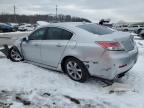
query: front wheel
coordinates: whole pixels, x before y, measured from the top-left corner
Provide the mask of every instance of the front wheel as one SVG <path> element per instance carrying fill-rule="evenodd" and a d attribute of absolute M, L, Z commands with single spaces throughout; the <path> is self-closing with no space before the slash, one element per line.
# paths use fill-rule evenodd
<path fill-rule="evenodd" d="M 12 47 L 9 52 L 9 56 L 10 60 L 14 62 L 18 62 L 23 61 L 23 58 L 17 48 L 13 47 Z"/>
<path fill-rule="evenodd" d="M 79 82 L 83 82 L 87 80 L 89 76 L 88 70 L 87 69 L 83 63 L 79 60 L 75 58 L 70 58 L 66 60 L 64 64 L 65 70 L 65 71 L 71 79 Z"/>

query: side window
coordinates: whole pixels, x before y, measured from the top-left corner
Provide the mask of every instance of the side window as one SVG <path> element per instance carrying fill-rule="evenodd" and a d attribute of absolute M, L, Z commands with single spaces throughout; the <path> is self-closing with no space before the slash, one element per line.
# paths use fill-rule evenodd
<path fill-rule="evenodd" d="M 60 28 L 53 27 L 49 27 L 47 30 L 46 37 L 47 40 L 70 40 L 73 34 L 72 33 Z"/>
<path fill-rule="evenodd" d="M 45 36 L 46 30 L 46 28 L 42 28 L 37 30 L 29 36 L 29 40 L 43 40 Z"/>
<path fill-rule="evenodd" d="M 68 31 L 64 30 L 63 31 L 62 40 L 70 40 L 73 35 L 74 34 Z"/>
<path fill-rule="evenodd" d="M 61 29 L 54 27 L 49 27 L 47 33 L 47 39 L 50 40 L 60 40 L 61 38 L 62 33 L 62 29 Z"/>

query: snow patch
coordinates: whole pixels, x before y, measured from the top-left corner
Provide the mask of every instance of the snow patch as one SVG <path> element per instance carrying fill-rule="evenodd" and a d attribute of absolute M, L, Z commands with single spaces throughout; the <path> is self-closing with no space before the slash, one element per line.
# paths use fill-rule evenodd
<path fill-rule="evenodd" d="M 136 44 L 138 45 L 139 49 L 139 55 L 138 60 L 136 64 L 126 75 L 126 76 L 121 79 L 121 89 L 122 88 L 126 88 L 121 91 L 127 91 L 125 92 L 115 92 L 115 88 L 116 90 L 120 86 L 116 87 L 115 85 L 107 87 L 106 85 L 99 81 L 95 79 L 91 79 L 85 83 L 80 83 L 73 81 L 67 77 L 64 73 L 60 73 L 35 66 L 31 64 L 25 63 L 15 63 L 5 58 L 0 58 L 0 98 L 0 105 L 10 105 L 10 108 L 40 108 L 38 107 L 47 108 L 51 107 L 54 108 L 109 108 L 144 108 L 144 102 L 143 104 L 144 96 L 144 74 L 143 70 L 144 62 L 144 47 L 143 49 L 144 41 L 142 40 L 136 40 Z M 18 95 L 24 100 L 30 101 L 32 103 L 29 105 L 25 106 L 21 100 L 14 98 Z M 0 52 L 0 57 L 5 55 L 1 54 Z M 114 88 L 114 90 L 113 90 L 114 92 L 109 92 Z"/>

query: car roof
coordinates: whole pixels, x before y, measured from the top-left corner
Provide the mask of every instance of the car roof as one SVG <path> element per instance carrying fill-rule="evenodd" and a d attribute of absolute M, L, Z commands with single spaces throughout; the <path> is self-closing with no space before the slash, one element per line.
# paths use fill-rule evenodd
<path fill-rule="evenodd" d="M 91 24 L 93 23 L 83 22 L 62 22 L 58 23 L 52 23 L 38 27 L 37 29 L 45 27 L 59 27 L 67 29 L 74 32 L 78 31 L 77 26 L 87 24 Z"/>
<path fill-rule="evenodd" d="M 85 22 L 61 22 L 59 23 L 51 23 L 44 26 L 44 27 L 49 26 L 55 26 L 68 27 L 75 27 L 80 25 L 89 24 L 91 23 Z"/>

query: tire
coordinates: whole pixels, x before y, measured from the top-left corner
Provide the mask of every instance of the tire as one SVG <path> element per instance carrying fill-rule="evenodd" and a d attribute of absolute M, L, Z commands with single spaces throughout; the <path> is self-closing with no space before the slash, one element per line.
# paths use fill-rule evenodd
<path fill-rule="evenodd" d="M 10 47 L 9 56 L 10 60 L 14 62 L 19 62 L 24 60 L 19 51 L 16 47 L 12 47 L 11 49 Z"/>
<path fill-rule="evenodd" d="M 88 71 L 84 64 L 79 60 L 75 58 L 68 58 L 64 63 L 64 69 L 68 76 L 73 80 L 79 82 L 85 82 L 89 77 L 90 76 Z"/>

